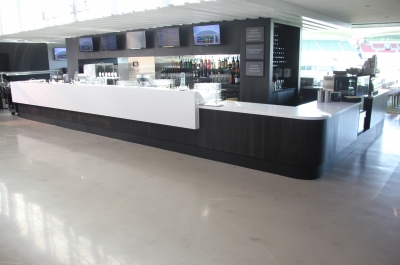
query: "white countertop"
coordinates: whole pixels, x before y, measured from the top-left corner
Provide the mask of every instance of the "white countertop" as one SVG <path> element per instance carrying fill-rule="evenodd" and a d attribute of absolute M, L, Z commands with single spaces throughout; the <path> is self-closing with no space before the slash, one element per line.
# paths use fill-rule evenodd
<path fill-rule="evenodd" d="M 87 113 L 136 120 L 193 129 L 199 129 L 198 114 L 198 108 L 220 111 L 227 111 L 240 113 L 308 120 L 323 120 L 352 108 L 359 108 L 360 103 L 333 102 L 329 103 L 322 103 L 312 102 L 295 107 L 276 105 L 229 101 L 224 101 L 222 107 L 207 106 L 195 104 L 201 101 L 201 93 L 192 90 L 184 91 L 156 88 L 136 88 L 100 85 L 81 85 L 53 84 L 26 82 L 11 82 L 14 102 L 53 108 L 56 108 Z"/>
<path fill-rule="evenodd" d="M 359 108 L 360 103 L 335 102 L 327 103 L 318 103 L 315 101 L 294 107 L 290 106 L 286 106 L 266 104 L 251 103 L 234 101 L 224 101 L 222 107 L 202 106 L 202 105 L 198 108 L 205 109 L 210 109 L 220 111 L 228 111 L 248 114 L 252 114 L 287 118 L 309 120 L 323 120 L 343 112 L 352 108 Z"/>

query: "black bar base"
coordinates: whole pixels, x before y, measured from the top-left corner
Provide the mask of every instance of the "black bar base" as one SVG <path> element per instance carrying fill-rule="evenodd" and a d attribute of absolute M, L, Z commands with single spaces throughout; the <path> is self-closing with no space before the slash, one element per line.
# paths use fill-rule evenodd
<path fill-rule="evenodd" d="M 358 139 L 338 154 L 328 162 L 316 167 L 306 167 L 296 166 L 274 161 L 257 158 L 236 154 L 175 142 L 117 131 L 66 121 L 24 113 L 20 113 L 21 117 L 27 119 L 79 131 L 98 135 L 144 145 L 181 153 L 193 156 L 234 165 L 257 170 L 285 176 L 298 179 L 304 179 L 309 180 L 316 179 L 323 175 L 332 168 L 355 149 L 364 142 L 373 139 L 381 134 L 383 125 L 383 121 L 373 128 L 360 135 Z"/>

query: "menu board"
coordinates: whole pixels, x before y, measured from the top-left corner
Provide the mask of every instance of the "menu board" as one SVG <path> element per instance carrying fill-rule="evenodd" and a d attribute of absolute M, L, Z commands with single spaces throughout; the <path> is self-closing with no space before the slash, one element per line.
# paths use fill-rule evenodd
<path fill-rule="evenodd" d="M 194 45 L 206 45 L 204 46 L 210 45 L 221 44 L 220 35 L 220 27 L 217 23 L 216 25 L 196 26 L 193 27 L 194 41 Z"/>
<path fill-rule="evenodd" d="M 129 49 L 139 49 L 146 48 L 146 40 L 145 31 L 144 30 L 140 31 L 126 32 L 126 48 Z"/>
<path fill-rule="evenodd" d="M 246 59 L 264 59 L 264 44 L 247 44 L 246 47 Z"/>
<path fill-rule="evenodd" d="M 177 28 L 170 28 L 158 29 L 157 31 L 158 47 L 180 47 L 180 41 L 179 32 L 179 28 L 175 27 Z"/>
<path fill-rule="evenodd" d="M 67 60 L 66 48 L 62 47 L 64 48 L 55 48 L 53 49 L 54 53 L 54 60 Z"/>
<path fill-rule="evenodd" d="M 245 70 L 246 76 L 264 76 L 264 69 L 263 71 L 264 62 L 256 61 L 247 61 L 246 64 Z"/>
<path fill-rule="evenodd" d="M 92 37 L 81 37 L 83 38 L 79 38 L 79 46 L 80 52 L 92 52 L 93 50 L 93 42 Z"/>
<path fill-rule="evenodd" d="M 262 26 L 260 27 L 247 27 L 246 30 L 246 42 L 264 42 L 264 27 Z"/>
<path fill-rule="evenodd" d="M 107 35 L 103 35 L 101 36 L 101 40 L 102 50 L 104 51 L 113 50 L 117 50 L 117 39 L 115 34 L 111 34 Z"/>

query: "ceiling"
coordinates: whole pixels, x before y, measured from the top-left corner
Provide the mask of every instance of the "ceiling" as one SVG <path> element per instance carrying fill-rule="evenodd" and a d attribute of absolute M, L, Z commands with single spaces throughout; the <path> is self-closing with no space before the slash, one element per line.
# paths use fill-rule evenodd
<path fill-rule="evenodd" d="M 69 24 L 50 27 L 0 36 L 0 42 L 33 42 L 64 43 L 65 38 L 80 36 L 147 28 L 215 21 L 230 21 L 236 19 L 240 20 L 248 18 L 270 17 L 285 21 L 290 24 L 302 26 L 304 30 L 330 29 L 344 27 L 349 28 L 353 24 L 400 22 L 400 0 L 383 0 L 379 1 L 365 0 L 346 1 L 342 0 L 288 0 L 284 1 L 276 0 L 224 0 L 208 1 L 200 0 L 200 3 L 193 3 L 176 6 L 170 6 L 156 9 L 111 16 L 92 20 L 74 22 Z"/>
<path fill-rule="evenodd" d="M 328 0 L 286 0 L 285 2 L 306 8 L 315 12 L 334 18 L 336 18 L 342 21 L 353 24 L 378 24 L 394 22 L 400 22 L 400 0 L 383 0 L 379 1 L 373 0 L 354 0 L 356 1 L 348 0 L 334 0 L 336 1 Z"/>

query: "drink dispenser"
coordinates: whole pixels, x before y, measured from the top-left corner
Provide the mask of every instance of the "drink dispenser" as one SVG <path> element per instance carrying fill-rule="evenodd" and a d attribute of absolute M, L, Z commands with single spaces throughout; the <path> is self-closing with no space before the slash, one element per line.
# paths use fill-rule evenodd
<path fill-rule="evenodd" d="M 185 86 L 185 74 L 183 71 L 180 75 L 181 79 L 180 82 L 180 86 L 183 87 Z"/>

